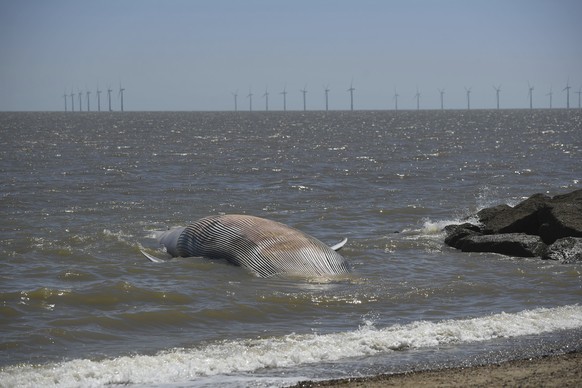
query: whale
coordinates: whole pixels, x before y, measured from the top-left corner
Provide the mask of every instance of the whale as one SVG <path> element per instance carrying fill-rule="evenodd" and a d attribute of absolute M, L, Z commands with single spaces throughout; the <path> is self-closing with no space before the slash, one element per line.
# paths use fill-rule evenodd
<path fill-rule="evenodd" d="M 205 217 L 186 226 L 155 233 L 155 237 L 167 253 L 173 257 L 199 257 L 222 260 L 245 268 L 257 277 L 333 277 L 349 274 L 351 270 L 346 259 L 337 252 L 347 243 L 346 237 L 333 246 L 329 246 L 317 239 L 299 230 L 272 220 L 248 215 L 226 214 Z M 142 254 L 153 262 L 167 261 L 141 250 Z"/>

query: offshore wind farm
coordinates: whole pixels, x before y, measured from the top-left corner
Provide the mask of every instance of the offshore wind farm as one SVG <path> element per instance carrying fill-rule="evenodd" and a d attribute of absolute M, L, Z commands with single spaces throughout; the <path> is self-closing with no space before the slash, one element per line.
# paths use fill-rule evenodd
<path fill-rule="evenodd" d="M 501 84 L 497 86 L 493 85 L 493 93 L 484 88 L 480 95 L 488 96 L 489 102 L 480 106 L 471 106 L 471 94 L 474 88 L 465 86 L 460 90 L 455 91 L 458 95 L 465 94 L 465 109 L 534 109 L 534 101 L 533 92 L 536 88 L 528 80 L 522 106 L 513 105 L 504 107 L 500 102 Z M 353 111 L 355 100 L 354 93 L 355 89 L 353 79 L 346 91 L 350 97 L 342 101 L 338 97 L 334 105 L 330 105 L 330 84 L 325 84 L 323 88 L 323 98 L 324 104 L 313 108 L 308 107 L 307 100 L 307 83 L 299 90 L 301 99 L 296 101 L 295 108 L 290 110 L 349 110 Z M 560 94 L 559 103 L 555 102 L 551 85 L 548 94 L 544 94 L 550 98 L 544 103 L 540 103 L 535 107 L 539 109 L 581 109 L 582 85 L 573 93 L 577 95 L 577 104 L 570 104 L 570 80 L 568 79 Z M 79 90 L 77 94 L 78 100 L 77 111 L 73 100 L 74 92 L 69 95 L 65 92 L 61 97 L 64 103 L 63 108 L 65 112 L 82 112 L 85 104 L 87 113 L 91 111 L 90 97 L 93 91 L 89 90 L 83 91 Z M 269 105 L 269 99 L 270 93 L 267 87 L 261 96 L 265 102 L 264 110 L 257 111 L 287 111 L 287 83 L 279 94 L 283 96 L 280 106 Z M 401 95 L 395 91 L 393 95 L 386 95 L 383 100 L 384 106 L 380 108 L 361 106 L 359 110 L 399 110 L 398 99 Z M 432 106 L 423 106 L 422 109 L 428 110 L 463 109 L 462 107 L 445 107 L 444 100 L 445 88 L 436 88 L 435 95 L 438 95 L 438 100 L 434 102 Z M 124 93 L 125 89 L 120 83 L 117 95 L 117 110 L 112 103 L 111 88 L 107 88 L 109 111 L 124 111 Z M 420 89 L 416 86 L 416 92 L 408 94 L 415 104 L 410 104 L 406 107 L 400 105 L 400 110 L 421 110 L 421 96 Z M 236 92 L 229 92 L 234 102 L 231 109 L 222 109 L 238 111 L 238 88 Z M 97 112 L 101 112 L 101 104 L 100 95 L 102 91 L 97 87 L 95 91 L 97 98 Z M 250 87 L 247 98 L 249 102 L 249 111 L 253 111 L 252 98 L 253 94 Z M 364 95 L 367 91 L 362 89 L 359 95 Z M 191 111 L 199 110 L 193 105 Z M 456 93 L 449 89 L 449 94 Z M 70 105 L 67 98 L 71 96 Z"/>
<path fill-rule="evenodd" d="M 83 91 L 79 90 L 76 95 L 78 96 L 78 100 L 77 111 L 75 107 L 74 99 L 75 93 L 71 92 L 68 96 L 66 92 L 62 95 L 64 103 L 64 112 L 83 112 L 83 106 L 85 103 L 86 107 L 85 112 L 91 112 L 91 98 L 92 90 L 87 89 Z M 118 110 L 122 112 L 124 111 L 124 91 L 125 91 L 120 82 L 117 98 L 119 105 Z M 101 112 L 101 96 L 102 90 L 97 86 L 95 90 L 95 94 L 97 97 L 97 105 L 96 112 Z M 109 88 L 107 89 L 108 101 L 108 111 L 110 112 L 114 111 L 114 106 L 112 106 L 112 95 L 113 89 Z M 67 98 L 70 97 L 70 106 L 68 103 Z M 83 95 L 85 96 L 85 100 L 82 99 Z"/>
<path fill-rule="evenodd" d="M 445 88 L 437 88 L 436 91 L 439 97 L 439 104 L 437 105 L 422 107 L 425 110 L 430 110 L 441 109 L 439 110 L 451 109 L 455 110 L 464 109 L 468 110 L 475 109 L 534 109 L 533 96 L 534 86 L 528 80 L 524 95 L 523 104 L 520 106 L 513 105 L 505 107 L 500 103 L 501 87 L 501 83 L 497 86 L 493 85 L 493 92 L 490 92 L 485 89 L 482 93 L 490 98 L 490 102 L 481 106 L 477 106 L 471 105 L 471 95 L 473 91 L 473 87 L 464 87 L 463 90 L 456 90 L 457 94 L 465 96 L 465 108 L 459 107 L 445 108 L 444 100 Z M 349 99 L 346 99 L 343 103 L 339 102 L 330 106 L 329 97 L 331 89 L 329 83 L 323 86 L 323 96 L 324 105 L 316 108 L 310 109 L 307 103 L 307 85 L 300 89 L 301 99 L 294 110 L 323 110 L 327 111 L 332 110 L 354 110 L 354 103 L 355 99 L 354 94 L 355 89 L 352 81 L 346 90 L 349 94 Z M 570 91 L 569 80 L 562 91 L 561 105 L 555 105 L 552 98 L 553 94 L 551 86 L 547 95 L 550 97 L 547 104 L 539 104 L 535 109 L 570 109 Z M 398 98 L 403 96 L 395 91 L 392 96 L 387 95 L 384 100 L 385 106 L 379 109 L 361 107 L 360 110 L 399 110 Z M 263 95 L 265 99 L 265 111 L 274 110 L 287 111 L 287 84 L 281 93 L 283 97 L 281 106 L 269 108 L 269 93 L 267 89 Z M 400 106 L 400 110 L 421 110 L 421 96 L 420 90 L 417 86 L 415 93 L 411 93 L 410 95 L 415 105 L 410 105 L 406 107 Z M 575 108 L 580 109 L 581 107 L 582 85 L 575 93 L 578 95 L 578 102 Z M 234 111 L 237 111 L 236 95 L 235 94 Z M 249 99 L 252 93 L 249 93 Z M 252 105 L 249 110 L 252 110 Z"/>
<path fill-rule="evenodd" d="M 248 4 L 225 0 L 215 3 L 203 0 L 203 5 L 172 1 L 155 6 L 149 2 L 103 0 L 107 6 L 55 0 L 31 5 L 29 9 L 17 2 L 0 4 L 0 50 L 3 54 L 3 65 L 0 72 L 0 111 L 46 111 L 93 112 L 122 111 L 119 83 L 123 81 L 123 111 L 235 111 L 232 91 L 254 89 L 253 112 L 266 111 L 265 85 L 269 86 L 268 111 L 304 111 L 302 88 L 308 85 L 304 110 L 322 111 L 349 110 L 358 110 L 467 110 L 466 87 L 471 86 L 470 109 L 530 109 L 528 82 L 535 87 L 531 96 L 531 109 L 550 109 L 549 89 L 553 88 L 551 109 L 578 109 L 578 93 L 582 87 L 582 51 L 580 47 L 582 3 L 574 0 L 562 0 L 559 6 L 550 0 L 470 2 L 453 1 L 440 4 L 426 0 L 412 2 L 363 0 L 357 3 L 339 0 L 329 7 L 326 0 L 311 2 L 304 0 L 283 4 L 254 0 Z M 241 92 L 236 105 L 239 112 L 249 111 L 250 99 Z M 492 86 L 501 88 L 498 101 Z M 445 89 L 442 107 L 440 89 Z M 349 92 L 351 79 L 356 90 Z M 329 85 L 326 102 L 325 85 Z"/>

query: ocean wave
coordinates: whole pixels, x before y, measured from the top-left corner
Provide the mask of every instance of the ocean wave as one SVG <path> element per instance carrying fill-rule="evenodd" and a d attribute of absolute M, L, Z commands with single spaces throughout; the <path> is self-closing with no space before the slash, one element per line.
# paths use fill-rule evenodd
<path fill-rule="evenodd" d="M 541 308 L 514 313 L 500 313 L 472 318 L 434 322 L 422 321 L 380 328 L 367 324 L 356 330 L 322 335 L 312 334 L 290 334 L 280 337 L 225 341 L 221 341 L 192 348 L 173 349 L 153 355 L 136 355 L 100 360 L 77 359 L 56 364 L 38 365 L 22 365 L 5 367 L 0 372 L 1 385 L 5 387 L 31 387 L 35 386 L 72 387 L 84 387 L 117 384 L 154 384 L 187 383 L 202 377 L 252 372 L 265 368 L 284 368 L 316 363 L 336 361 L 352 357 L 362 357 L 409 349 L 420 349 L 447 345 L 488 341 L 496 339 L 540 334 L 582 327 L 582 306 L 571 305 L 553 308 Z"/>

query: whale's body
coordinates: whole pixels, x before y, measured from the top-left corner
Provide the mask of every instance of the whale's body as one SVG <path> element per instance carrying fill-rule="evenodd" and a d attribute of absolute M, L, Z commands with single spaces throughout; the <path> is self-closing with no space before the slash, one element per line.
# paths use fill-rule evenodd
<path fill-rule="evenodd" d="M 172 229 L 162 233 L 158 237 L 160 244 L 164 246 L 169 254 L 175 257 L 203 257 L 213 259 L 221 259 L 246 268 L 258 276 L 263 277 L 281 276 L 326 277 L 350 273 L 347 261 L 333 249 L 340 249 L 347 240 L 331 248 L 317 239 L 298 230 L 274 221 L 248 215 L 220 215 L 202 218 L 186 227 Z M 151 260 L 156 259 L 146 254 Z"/>

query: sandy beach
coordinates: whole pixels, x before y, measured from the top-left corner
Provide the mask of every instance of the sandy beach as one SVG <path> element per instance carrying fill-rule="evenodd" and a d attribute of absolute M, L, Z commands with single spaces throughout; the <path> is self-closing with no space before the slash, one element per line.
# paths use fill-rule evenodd
<path fill-rule="evenodd" d="M 398 374 L 380 375 L 371 377 L 331 380 L 318 382 L 308 381 L 298 383 L 294 388 L 323 387 L 441 387 L 453 387 L 468 386 L 475 387 L 498 386 L 540 387 L 579 387 L 582 381 L 582 353 L 577 352 L 568 354 L 513 361 L 503 363 L 465 368 L 457 368 L 423 371 L 414 371 Z"/>

